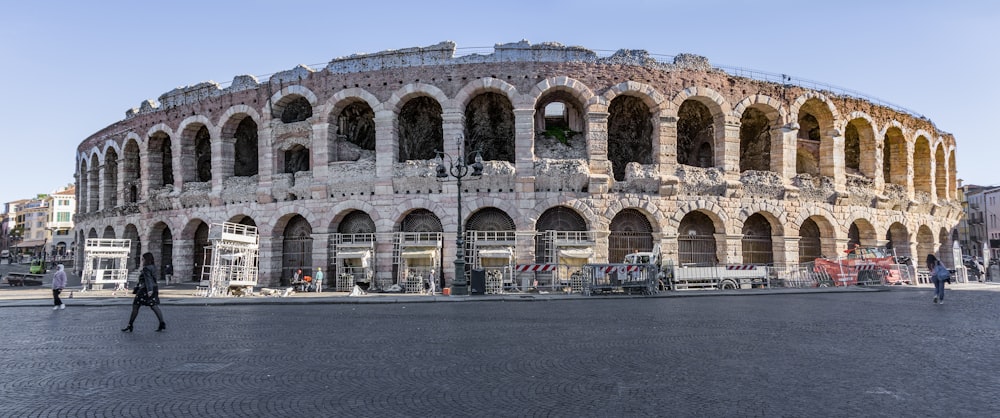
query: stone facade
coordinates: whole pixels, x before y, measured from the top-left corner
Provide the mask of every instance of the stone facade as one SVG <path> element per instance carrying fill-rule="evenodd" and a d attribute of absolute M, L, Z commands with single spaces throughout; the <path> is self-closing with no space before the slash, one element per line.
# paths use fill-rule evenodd
<path fill-rule="evenodd" d="M 402 232 L 438 233 L 443 244 L 437 262 L 445 282 L 453 279 L 458 188 L 454 178 L 437 179 L 437 149 L 454 158 L 481 148 L 485 174 L 480 179 L 462 179 L 463 228 L 472 231 L 505 231 L 515 238 L 517 263 L 559 262 L 537 243 L 546 230 L 585 231 L 593 251 L 590 262 L 618 262 L 620 253 L 658 245 L 671 262 L 794 263 L 819 255 L 834 256 L 853 241 L 862 245 L 891 245 L 902 255 L 921 257 L 949 245 L 962 208 L 955 202 L 955 139 L 928 120 L 850 96 L 735 76 L 712 67 L 704 57 L 685 54 L 668 63 L 655 61 L 645 51 L 623 50 L 605 59 L 584 48 L 522 42 L 497 46 L 492 54 L 456 56 L 453 43 L 334 59 L 321 71 L 299 66 L 261 81 L 241 74 L 225 89 L 213 81 L 176 89 L 126 112 L 126 117 L 82 141 L 77 150 L 77 243 L 88 237 L 132 238 L 142 250 L 170 258 L 177 277 L 197 277 L 209 224 L 231 221 L 256 225 L 261 233 L 260 281 L 271 285 L 297 267 L 336 269 L 336 243 L 352 232 L 373 235 L 375 277 L 386 283 L 397 281 Z"/>

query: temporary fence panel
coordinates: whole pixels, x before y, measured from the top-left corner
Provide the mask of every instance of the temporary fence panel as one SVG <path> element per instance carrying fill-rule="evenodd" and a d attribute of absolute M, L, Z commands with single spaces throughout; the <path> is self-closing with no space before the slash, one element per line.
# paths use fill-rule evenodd
<path fill-rule="evenodd" d="M 508 289 L 510 291 L 521 291 L 521 292 L 533 290 L 553 290 L 551 283 L 551 278 L 558 266 L 556 263 L 534 263 L 532 264 L 520 264 L 516 265 L 514 274 L 513 287 Z M 547 284 L 546 280 L 550 281 Z"/>
<path fill-rule="evenodd" d="M 643 264 L 622 264 L 587 264 L 582 267 L 580 272 L 585 282 L 585 293 L 589 294 L 606 293 L 627 293 L 654 294 L 657 290 L 657 276 L 658 270 L 655 265 Z"/>
<path fill-rule="evenodd" d="M 114 284 L 114 293 L 125 290 L 128 277 L 127 262 L 131 247 L 131 239 L 86 239 L 84 250 L 84 268 L 81 275 L 82 290 L 86 291 L 89 285 L 90 290 L 102 290 L 105 284 Z"/>
<path fill-rule="evenodd" d="M 466 254 L 466 261 L 474 269 L 483 269 L 486 276 L 486 286 L 485 293 L 490 294 L 502 293 L 505 289 L 514 287 L 513 279 L 516 242 L 516 236 L 514 231 L 468 231 L 466 241 L 469 245 Z"/>

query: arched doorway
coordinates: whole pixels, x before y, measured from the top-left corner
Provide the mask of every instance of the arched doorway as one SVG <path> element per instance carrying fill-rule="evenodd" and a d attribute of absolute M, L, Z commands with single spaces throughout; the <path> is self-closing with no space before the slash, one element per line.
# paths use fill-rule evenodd
<path fill-rule="evenodd" d="M 678 263 L 682 266 L 710 266 L 718 264 L 718 255 L 715 235 L 716 231 L 714 223 L 711 218 L 702 212 L 694 211 L 686 214 L 681 220 L 678 230 Z"/>
<path fill-rule="evenodd" d="M 609 227 L 608 258 L 608 263 L 624 263 L 625 255 L 635 252 L 647 252 L 653 250 L 653 228 L 647 217 L 637 209 L 623 209 L 612 220 Z"/>
<path fill-rule="evenodd" d="M 205 222 L 199 221 L 193 237 L 193 275 L 192 280 L 197 281 L 202 280 L 204 272 L 202 271 L 207 256 L 210 257 L 211 255 L 208 249 L 209 245 L 209 227 Z M 204 277 L 206 281 L 209 277 Z"/>
<path fill-rule="evenodd" d="M 801 226 L 799 232 L 800 237 L 799 244 L 799 263 L 806 263 L 814 261 L 822 256 L 821 235 L 819 227 L 815 221 L 811 219 L 806 219 Z"/>
<path fill-rule="evenodd" d="M 755 213 L 744 222 L 742 243 L 743 255 L 743 264 L 766 265 L 773 264 L 773 247 L 771 233 L 772 229 L 770 223 L 764 216 L 759 213 Z"/>
<path fill-rule="evenodd" d="M 312 229 L 308 221 L 300 215 L 294 215 L 288 222 L 283 230 L 282 261 L 281 280 L 291 279 L 297 270 L 302 270 L 302 276 L 313 274 L 312 250 L 313 246 Z"/>

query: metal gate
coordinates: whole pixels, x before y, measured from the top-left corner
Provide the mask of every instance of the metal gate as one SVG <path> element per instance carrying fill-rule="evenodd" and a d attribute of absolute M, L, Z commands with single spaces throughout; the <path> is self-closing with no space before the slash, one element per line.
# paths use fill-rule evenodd
<path fill-rule="evenodd" d="M 773 260 L 772 241 L 770 237 L 760 237 L 744 236 L 742 240 L 743 258 L 743 264 L 766 265 L 773 264 Z"/>
<path fill-rule="evenodd" d="M 680 265 L 715 265 L 718 261 L 717 256 L 716 241 L 714 236 L 706 235 L 687 235 L 678 238 L 678 260 Z"/>

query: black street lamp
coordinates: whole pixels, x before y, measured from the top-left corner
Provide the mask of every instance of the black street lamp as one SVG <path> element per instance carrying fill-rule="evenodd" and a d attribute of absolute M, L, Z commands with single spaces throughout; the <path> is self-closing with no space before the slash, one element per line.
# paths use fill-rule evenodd
<path fill-rule="evenodd" d="M 464 296 L 469 294 L 467 281 L 465 275 L 465 258 L 463 228 L 462 201 L 462 178 L 469 176 L 477 178 L 481 176 L 483 171 L 483 165 L 480 151 L 476 151 L 472 164 L 467 164 L 468 158 L 460 156 L 454 159 L 445 152 L 436 150 L 438 162 L 436 169 L 436 178 L 441 179 L 446 179 L 450 176 L 457 180 L 457 220 L 456 257 L 454 262 L 455 268 L 455 275 L 452 285 L 452 295 Z M 447 167 L 444 165 L 447 158 Z"/>

